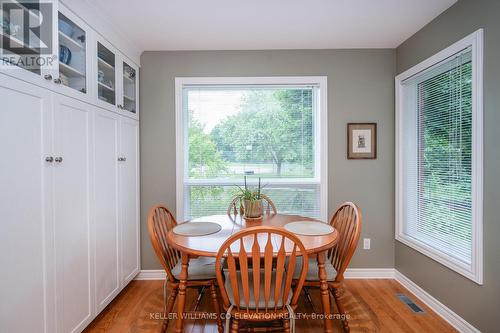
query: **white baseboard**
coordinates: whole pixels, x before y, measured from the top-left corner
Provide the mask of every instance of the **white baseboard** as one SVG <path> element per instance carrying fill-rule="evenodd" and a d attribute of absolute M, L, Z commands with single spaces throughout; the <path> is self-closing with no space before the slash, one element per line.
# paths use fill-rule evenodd
<path fill-rule="evenodd" d="M 344 275 L 345 279 L 394 279 L 394 268 L 369 268 L 365 269 L 361 268 L 350 268 L 352 269 L 347 269 Z M 141 270 L 134 280 L 165 280 L 165 272 L 162 270 Z"/>
<path fill-rule="evenodd" d="M 421 301 L 435 312 L 456 329 L 460 332 L 467 333 L 480 333 L 480 331 L 446 306 L 436 299 L 431 295 L 403 274 L 396 270 L 394 278 L 397 281 L 412 293 Z"/>
<path fill-rule="evenodd" d="M 164 270 L 141 270 L 137 276 L 136 275 L 135 280 L 164 280 L 166 276 L 166 274 Z"/>
<path fill-rule="evenodd" d="M 440 316 L 456 329 L 460 332 L 467 333 L 480 333 L 480 331 L 439 301 L 400 272 L 393 268 L 350 268 L 352 269 L 347 269 L 344 275 L 346 279 L 394 279 L 407 289 L 432 310 Z M 165 280 L 165 272 L 162 270 L 141 270 L 134 280 Z"/>
<path fill-rule="evenodd" d="M 394 268 L 350 268 L 345 271 L 344 276 L 345 279 L 394 279 Z"/>

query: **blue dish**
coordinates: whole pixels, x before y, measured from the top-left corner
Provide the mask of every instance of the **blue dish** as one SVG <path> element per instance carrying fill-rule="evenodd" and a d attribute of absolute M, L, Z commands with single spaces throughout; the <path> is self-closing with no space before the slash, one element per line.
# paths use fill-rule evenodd
<path fill-rule="evenodd" d="M 67 65 L 70 63 L 71 59 L 71 54 L 72 56 L 70 49 L 63 45 L 60 45 L 59 48 L 59 61 Z"/>
<path fill-rule="evenodd" d="M 71 38 L 72 37 L 74 32 L 73 28 L 70 24 L 63 20 L 59 19 L 58 23 L 59 29 L 60 31 Z"/>

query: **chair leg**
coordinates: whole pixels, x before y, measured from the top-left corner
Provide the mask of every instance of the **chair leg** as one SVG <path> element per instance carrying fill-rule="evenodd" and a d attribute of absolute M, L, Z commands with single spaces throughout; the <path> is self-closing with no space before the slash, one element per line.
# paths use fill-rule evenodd
<path fill-rule="evenodd" d="M 167 303 L 165 307 L 165 317 L 162 328 L 161 332 L 163 333 L 167 331 L 169 320 L 170 315 L 174 306 L 178 291 L 178 288 L 175 286 L 171 286 L 171 291 L 169 296 L 168 297 Z"/>
<path fill-rule="evenodd" d="M 216 319 L 218 330 L 219 333 L 223 333 L 223 327 L 222 323 L 221 314 L 219 303 L 218 301 L 216 288 L 215 283 L 215 282 L 210 285 L 210 293 L 212 300 L 215 312 L 217 317 Z"/>
<path fill-rule="evenodd" d="M 231 333 L 238 333 L 239 327 L 239 323 L 238 319 L 234 318 L 232 320 L 231 329 Z"/>
<path fill-rule="evenodd" d="M 342 293 L 340 289 L 338 288 L 333 288 L 333 296 L 338 309 L 341 316 L 345 316 L 346 315 L 342 302 Z M 343 328 L 344 332 L 349 333 L 350 331 L 347 318 L 345 317 L 342 321 Z"/>

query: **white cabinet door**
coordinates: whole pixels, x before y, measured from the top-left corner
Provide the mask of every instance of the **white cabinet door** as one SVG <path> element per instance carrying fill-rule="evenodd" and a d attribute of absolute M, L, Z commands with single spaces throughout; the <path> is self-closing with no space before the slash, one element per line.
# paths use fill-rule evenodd
<path fill-rule="evenodd" d="M 97 109 L 94 115 L 94 211 L 95 259 L 95 297 L 97 312 L 101 311 L 116 295 L 120 290 L 119 257 L 119 222 L 118 218 L 119 210 L 118 181 L 119 181 L 118 166 L 119 116 L 111 112 Z"/>
<path fill-rule="evenodd" d="M 139 270 L 139 180 L 138 176 L 139 168 L 139 122 L 125 117 L 121 117 L 120 134 L 120 156 L 122 160 L 120 163 L 120 191 L 121 199 L 120 203 L 121 211 L 120 219 L 121 239 L 121 277 L 122 285 L 126 284 L 135 277 Z"/>
<path fill-rule="evenodd" d="M 51 105 L 51 95 L 49 91 L 5 76 L 0 73 L 0 157 L 0 212 L 1 216 L 0 229 L 0 265 L 2 272 L 0 287 L 0 332 L 22 333 L 27 332 L 54 332 L 54 304 L 53 263 L 51 257 L 53 227 L 50 216 L 51 194 L 45 190 L 46 184 L 50 184 L 53 165 L 50 161 Z M 49 157 L 49 162 L 45 162 L 45 157 Z"/>
<path fill-rule="evenodd" d="M 57 324 L 59 333 L 79 332 L 89 323 L 92 317 L 91 254 L 90 222 L 91 164 L 91 131 L 92 109 L 88 104 L 60 95 L 54 94 L 54 134 L 55 138 L 54 189 L 54 207 L 56 266 Z"/>

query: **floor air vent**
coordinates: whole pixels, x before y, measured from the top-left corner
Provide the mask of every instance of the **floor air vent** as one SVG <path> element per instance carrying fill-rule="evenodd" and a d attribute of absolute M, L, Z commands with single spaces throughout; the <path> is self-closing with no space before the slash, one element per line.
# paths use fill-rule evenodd
<path fill-rule="evenodd" d="M 397 297 L 403 302 L 410 307 L 411 310 L 416 313 L 422 313 L 424 312 L 423 309 L 422 309 L 409 298 L 406 295 L 402 294 L 396 294 Z"/>

